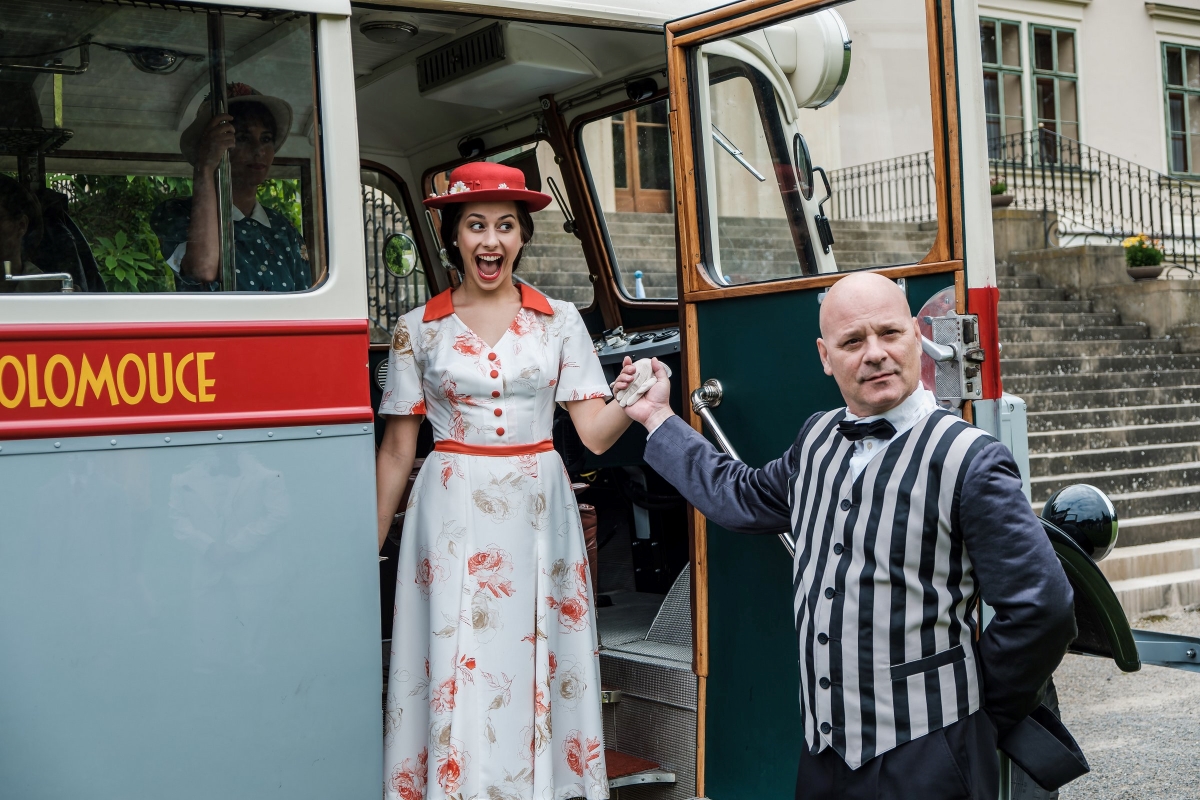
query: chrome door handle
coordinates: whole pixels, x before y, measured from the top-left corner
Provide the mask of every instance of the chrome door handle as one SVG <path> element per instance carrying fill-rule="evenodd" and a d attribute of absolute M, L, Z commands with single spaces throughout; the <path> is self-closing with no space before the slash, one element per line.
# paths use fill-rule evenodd
<path fill-rule="evenodd" d="M 718 379 L 708 379 L 698 388 L 691 393 L 692 411 L 701 417 L 716 440 L 718 446 L 728 455 L 735 460 L 742 461 L 732 444 L 712 414 L 712 409 L 720 405 L 723 398 L 723 387 Z M 779 538 L 791 557 L 795 556 L 795 544 L 787 533 L 778 533 Z"/>

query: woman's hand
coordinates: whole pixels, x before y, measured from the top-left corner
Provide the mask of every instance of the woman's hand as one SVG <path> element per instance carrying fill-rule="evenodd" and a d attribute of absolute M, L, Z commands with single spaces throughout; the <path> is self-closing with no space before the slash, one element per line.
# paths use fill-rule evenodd
<path fill-rule="evenodd" d="M 388 416 L 383 440 L 379 449 L 376 462 L 378 545 L 381 551 L 409 478 L 415 458 L 417 437 L 424 416 Z"/>
<path fill-rule="evenodd" d="M 632 419 L 644 425 L 648 431 L 653 432 L 661 423 L 674 414 L 670 406 L 670 379 L 665 366 L 655 358 L 651 358 L 651 365 L 655 382 L 639 400 L 624 409 L 626 414 Z M 618 384 L 626 378 L 626 371 L 634 369 L 631 363 L 626 363 L 618 380 Z M 626 362 L 630 361 L 627 356 Z"/>
<path fill-rule="evenodd" d="M 210 175 L 214 172 L 219 165 L 223 155 L 235 146 L 236 137 L 232 115 L 222 114 L 213 117 L 207 125 L 196 145 L 195 153 L 196 161 L 195 165 L 198 170 Z"/>

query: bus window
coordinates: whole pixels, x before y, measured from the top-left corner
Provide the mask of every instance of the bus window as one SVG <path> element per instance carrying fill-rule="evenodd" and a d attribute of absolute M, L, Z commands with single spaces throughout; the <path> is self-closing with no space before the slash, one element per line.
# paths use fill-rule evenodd
<path fill-rule="evenodd" d="M 324 277 L 324 252 L 316 148 L 313 17 L 307 14 L 175 7 L 93 6 L 65 1 L 0 0 L 5 35 L 0 42 L 0 161 L 1 187 L 17 185 L 37 205 L 26 218 L 20 249 L 10 246 L 0 256 L 16 281 L 0 276 L 0 291 L 58 292 L 65 281 L 38 277 L 52 274 L 69 275 L 76 290 L 133 293 L 243 291 L 297 292 L 309 289 Z"/>
<path fill-rule="evenodd" d="M 663 98 L 649 103 L 586 123 L 580 130 L 580 144 L 598 207 L 602 215 L 620 288 L 625 297 L 633 299 L 673 299 L 677 297 L 677 281 L 672 159 L 667 121 L 668 101 Z"/>
<path fill-rule="evenodd" d="M 373 343 L 389 343 L 397 321 L 404 313 L 426 302 L 429 296 L 424 260 L 415 244 L 414 224 L 410 216 L 410 204 L 405 187 L 383 172 L 365 168 L 361 171 L 363 224 L 365 242 L 370 336 Z"/>
<path fill-rule="evenodd" d="M 838 6 L 847 48 L 840 93 L 820 92 L 803 50 L 811 26 L 830 24 L 827 18 L 800 16 L 699 48 L 698 73 L 708 91 L 700 93 L 694 138 L 700 177 L 702 239 L 710 278 L 721 285 L 750 283 L 804 275 L 920 262 L 928 255 L 937 236 L 937 210 L 925 0 L 854 0 Z"/>
<path fill-rule="evenodd" d="M 580 239 L 563 228 L 567 217 L 556 201 L 541 211 L 531 214 L 535 227 L 534 239 L 525 248 L 515 274 L 517 280 L 531 285 L 549 297 L 570 302 L 582 309 L 590 307 L 594 300 L 594 291 Z M 566 202 L 562 178 L 549 142 L 540 140 L 520 145 L 489 156 L 485 160 L 505 163 L 520 169 L 525 173 L 527 188 L 552 194 L 551 183 L 558 187 L 558 195 Z M 435 174 L 432 189 L 440 194 L 447 190 L 449 170 Z M 575 213 L 568 207 L 565 212 L 573 218 Z"/>

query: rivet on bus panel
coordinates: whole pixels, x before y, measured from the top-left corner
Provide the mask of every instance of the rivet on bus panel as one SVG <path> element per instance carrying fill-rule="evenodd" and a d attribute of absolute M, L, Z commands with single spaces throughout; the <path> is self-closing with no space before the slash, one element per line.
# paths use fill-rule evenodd
<path fill-rule="evenodd" d="M 170 436 L 166 436 L 165 438 L 164 436 L 164 441 L 168 443 L 171 441 L 171 437 Z"/>
<path fill-rule="evenodd" d="M 223 434 L 219 433 L 218 433 L 216 437 L 219 440 L 223 439 Z"/>

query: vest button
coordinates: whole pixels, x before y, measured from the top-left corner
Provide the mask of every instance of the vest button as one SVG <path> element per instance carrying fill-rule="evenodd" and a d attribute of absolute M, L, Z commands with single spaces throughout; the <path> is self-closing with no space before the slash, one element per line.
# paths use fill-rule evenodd
<path fill-rule="evenodd" d="M 497 357 L 495 353 L 493 352 L 488 354 L 488 360 L 491 361 L 495 361 Z"/>
<path fill-rule="evenodd" d="M 833 548 L 833 552 L 837 555 L 841 555 L 844 551 L 844 546 L 840 543 L 836 543 Z"/>
<path fill-rule="evenodd" d="M 848 499 L 843 499 L 840 504 L 840 508 L 844 511 L 848 511 L 852 506 L 852 502 Z"/>
<path fill-rule="evenodd" d="M 834 588 L 830 587 L 825 590 L 825 596 L 827 599 L 831 599 L 835 596 L 836 592 L 835 592 Z"/>
<path fill-rule="evenodd" d="M 505 428 L 500 427 L 496 429 L 496 434 L 499 436 L 503 436 L 505 432 Z"/>
<path fill-rule="evenodd" d="M 494 409 L 494 414 L 497 418 L 498 417 L 502 416 L 502 409 L 498 408 Z"/>
<path fill-rule="evenodd" d="M 499 377 L 499 373 L 498 371 L 494 369 L 490 371 L 490 377 L 494 379 Z"/>
<path fill-rule="evenodd" d="M 824 633 L 820 633 L 817 637 L 818 642 L 823 645 L 827 644 L 830 638 Z"/>
<path fill-rule="evenodd" d="M 820 729 L 822 733 L 828 735 L 832 731 L 832 727 L 829 722 L 825 722 L 821 724 Z"/>
<path fill-rule="evenodd" d="M 819 682 L 820 687 L 823 689 L 830 689 L 831 683 L 829 679 L 825 677 L 822 677 Z"/>
<path fill-rule="evenodd" d="M 492 398 L 498 398 L 502 395 L 501 394 L 498 390 L 493 390 L 491 394 Z"/>

